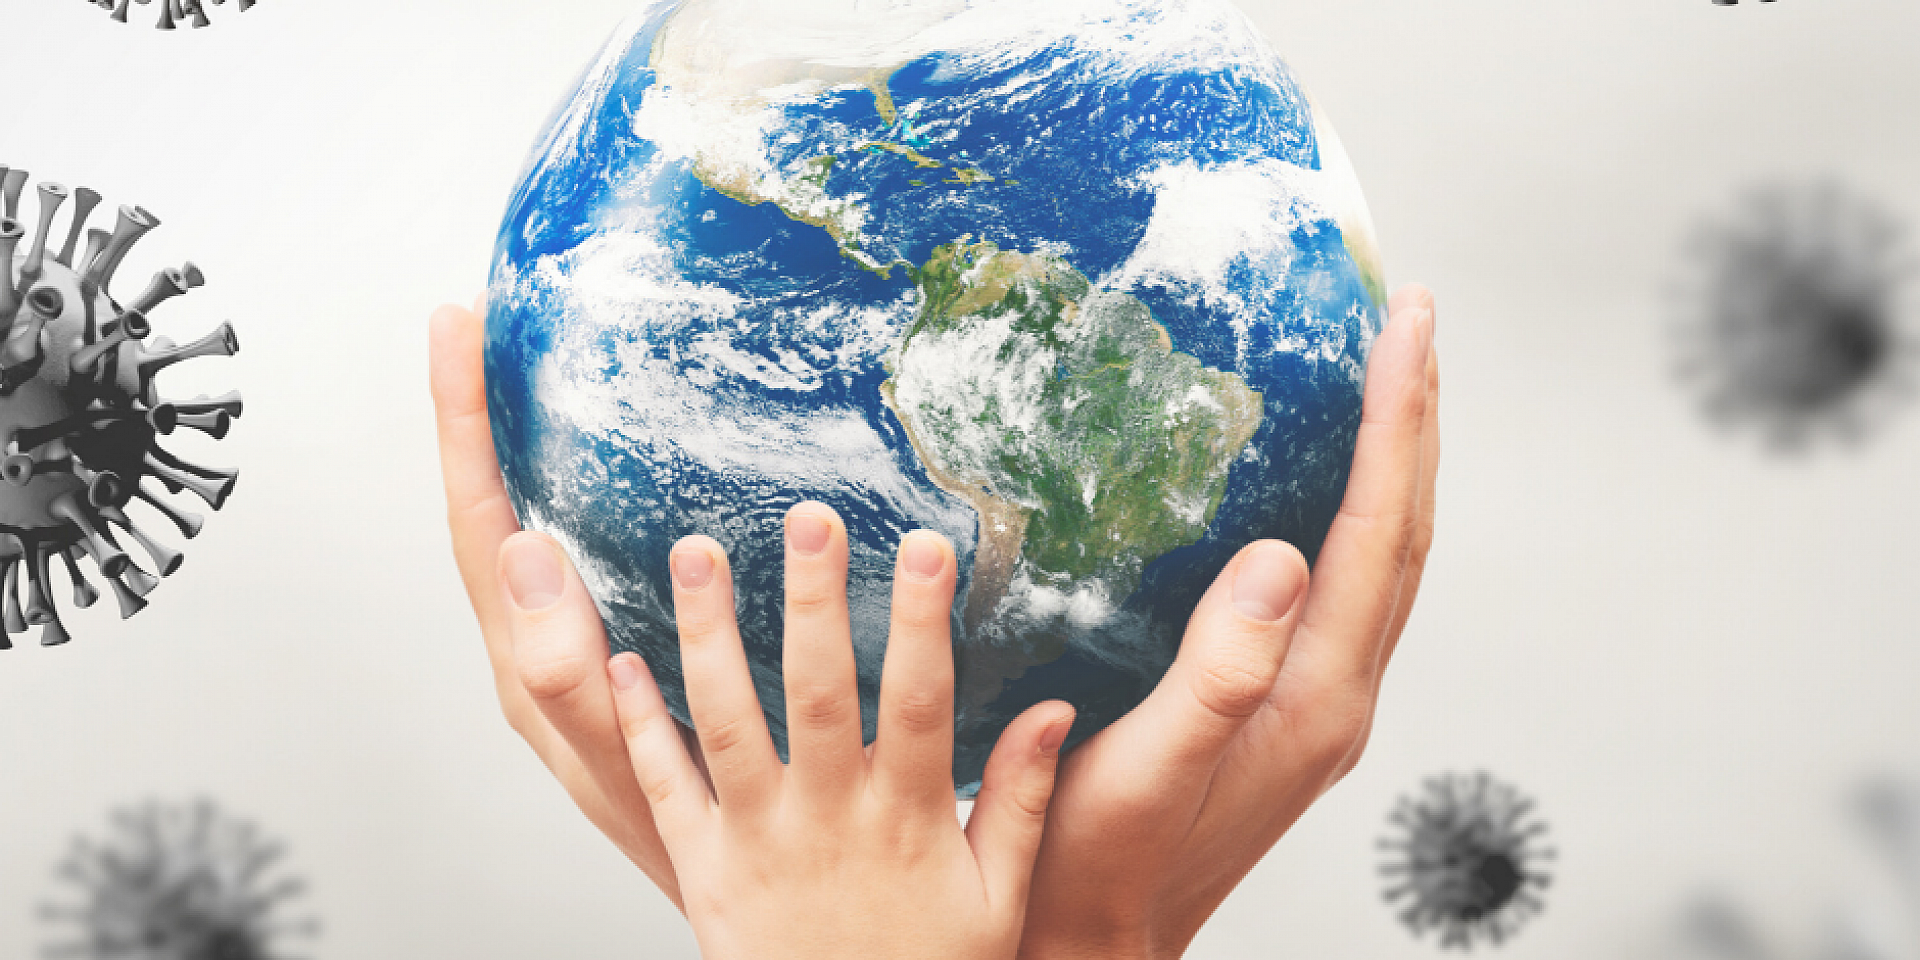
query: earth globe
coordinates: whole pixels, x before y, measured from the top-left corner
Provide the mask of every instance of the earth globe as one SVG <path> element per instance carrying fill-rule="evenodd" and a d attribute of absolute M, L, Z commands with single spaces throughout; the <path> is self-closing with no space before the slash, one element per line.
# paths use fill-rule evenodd
<path fill-rule="evenodd" d="M 999 731 L 1027 706 L 1058 697 L 1078 707 L 1070 747 L 1137 706 L 1169 667 L 1196 600 L 1237 549 L 1258 538 L 1285 538 L 1313 559 L 1343 495 L 1357 432 L 1366 355 L 1383 322 L 1385 298 L 1370 218 L 1340 140 L 1246 15 L 1220 0 L 658 0 L 626 19 L 549 121 L 509 201 L 490 272 L 485 359 L 490 416 L 506 486 L 524 526 L 551 534 L 571 553 L 616 646 L 647 659 L 675 716 L 688 723 L 667 558 L 679 537 L 707 533 L 727 548 L 736 579 L 740 629 L 775 743 L 786 750 L 781 679 L 783 514 L 807 498 L 837 509 L 851 539 L 849 597 L 867 735 L 873 736 L 895 550 L 904 532 L 927 527 L 952 540 L 962 568 L 954 615 L 957 793 L 971 796 Z"/>

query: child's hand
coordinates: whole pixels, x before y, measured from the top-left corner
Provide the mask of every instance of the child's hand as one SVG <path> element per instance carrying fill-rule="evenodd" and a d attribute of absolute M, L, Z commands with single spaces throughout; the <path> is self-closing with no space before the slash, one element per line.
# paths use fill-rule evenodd
<path fill-rule="evenodd" d="M 971 820 L 963 832 L 956 817 L 951 776 L 954 678 L 949 629 L 957 566 L 947 540 L 926 530 L 907 535 L 900 550 L 875 743 L 864 749 L 846 595 L 847 539 L 839 517 L 823 505 L 806 502 L 787 515 L 784 671 L 791 762 L 782 765 L 770 739 L 735 623 L 735 602 L 725 553 L 708 537 L 690 537 L 674 548 L 672 566 L 684 675 L 699 746 L 693 754 L 640 656 L 622 653 L 607 665 L 634 773 L 647 798 L 702 952 L 708 960 L 890 960 L 1010 960 L 1018 948 L 1030 880 L 1060 748 L 1074 717 L 1071 706 L 1054 701 L 1031 708 L 1006 729 L 992 754 Z"/>

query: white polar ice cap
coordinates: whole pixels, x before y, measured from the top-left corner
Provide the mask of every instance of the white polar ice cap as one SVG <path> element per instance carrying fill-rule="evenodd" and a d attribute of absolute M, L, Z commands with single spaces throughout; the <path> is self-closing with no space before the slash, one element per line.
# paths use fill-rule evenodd
<path fill-rule="evenodd" d="M 889 72 L 913 57 L 914 37 L 969 7 L 967 0 L 687 0 L 673 14 L 656 39 L 653 64 L 666 85 L 690 94 L 695 100 L 775 100 L 790 96 L 809 96 L 835 86 L 872 83 L 875 71 Z"/>
<path fill-rule="evenodd" d="M 1206 60 L 1257 36 L 1242 14 L 1225 0 L 685 0 L 674 9 L 655 41 L 652 64 L 666 85 L 684 89 L 694 97 L 767 101 L 810 96 L 840 85 L 871 85 L 908 62 L 935 51 L 1020 55 L 1069 35 L 1086 46 L 1104 49 L 1111 64 Z"/>

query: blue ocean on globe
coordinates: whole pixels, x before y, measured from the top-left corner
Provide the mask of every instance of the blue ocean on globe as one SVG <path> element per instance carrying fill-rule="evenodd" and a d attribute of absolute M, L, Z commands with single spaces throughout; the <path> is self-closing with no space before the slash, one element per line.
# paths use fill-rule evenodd
<path fill-rule="evenodd" d="M 1195 602 L 1236 550 L 1256 538 L 1285 538 L 1314 558 L 1343 494 L 1359 420 L 1366 355 L 1383 321 L 1384 291 L 1369 217 L 1343 149 L 1293 76 L 1241 12 L 1217 0 L 676 0 L 647 5 L 621 26 L 550 122 L 515 190 L 499 234 L 488 297 L 486 372 L 494 436 L 508 491 L 525 526 L 553 535 L 571 552 L 618 648 L 646 657 L 674 714 L 687 722 L 667 559 L 677 539 L 701 532 L 725 545 L 735 574 L 741 631 L 775 743 L 786 750 L 781 668 L 782 516 L 800 500 L 822 500 L 843 516 L 851 539 L 850 605 L 867 733 L 873 735 L 895 549 L 908 530 L 935 529 L 955 543 L 963 572 L 955 612 L 957 790 L 971 796 L 998 732 L 1027 706 L 1058 697 L 1079 708 L 1070 746 L 1137 706 L 1170 665 Z"/>

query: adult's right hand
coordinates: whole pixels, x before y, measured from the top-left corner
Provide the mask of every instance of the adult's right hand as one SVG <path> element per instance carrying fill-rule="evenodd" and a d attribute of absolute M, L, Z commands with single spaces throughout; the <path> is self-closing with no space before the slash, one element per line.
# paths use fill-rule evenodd
<path fill-rule="evenodd" d="M 1180 956 L 1208 917 L 1307 808 L 1355 766 L 1368 739 L 1383 672 L 1407 622 L 1432 540 L 1439 437 L 1433 300 L 1417 285 L 1393 297 L 1389 322 L 1371 352 L 1361 425 L 1349 486 L 1310 579 L 1298 551 L 1277 541 L 1253 544 L 1237 555 L 1197 606 L 1176 661 L 1147 701 L 1063 758 L 1035 870 L 1020 955 L 1023 960 L 1163 960 Z"/>

